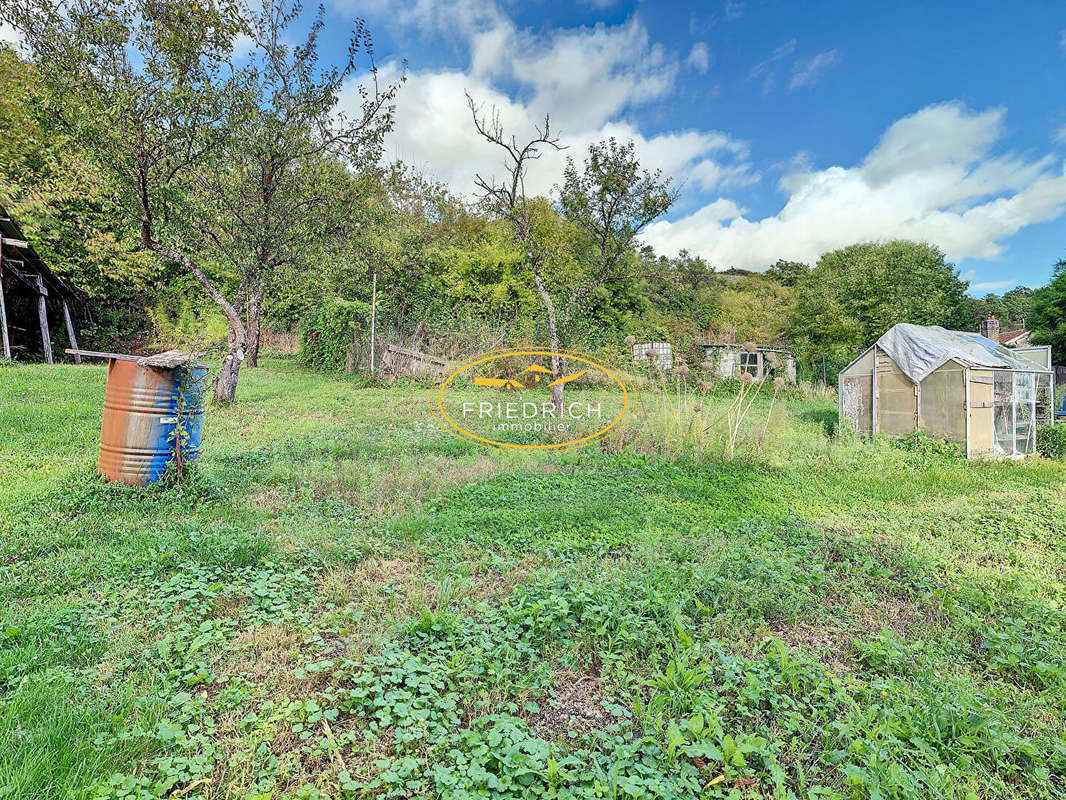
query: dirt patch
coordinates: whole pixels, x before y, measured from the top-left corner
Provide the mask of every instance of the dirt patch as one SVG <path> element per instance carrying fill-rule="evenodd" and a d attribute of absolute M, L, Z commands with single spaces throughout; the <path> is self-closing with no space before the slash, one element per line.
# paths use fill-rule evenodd
<path fill-rule="evenodd" d="M 441 494 L 454 487 L 483 480 L 497 473 L 501 466 L 498 459 L 485 455 L 472 462 L 461 462 L 454 459 L 437 457 L 427 459 L 415 465 L 386 470 L 378 476 L 372 488 L 372 505 L 375 513 L 400 515 L 421 505 L 423 499 Z"/>
<path fill-rule="evenodd" d="M 236 654 L 226 671 L 240 676 L 254 683 L 271 685 L 274 691 L 285 693 L 289 692 L 306 694 L 312 687 L 310 682 L 297 680 L 294 670 L 302 664 L 301 644 L 302 636 L 297 632 L 272 623 L 243 631 L 232 641 L 232 650 Z"/>
<path fill-rule="evenodd" d="M 580 735 L 589 733 L 595 730 L 604 731 L 618 719 L 605 708 L 607 700 L 600 677 L 589 673 L 567 672 L 556 673 L 553 692 L 548 696 L 538 699 L 539 713 L 527 712 L 523 716 L 534 733 L 547 741 L 573 732 Z"/>
<path fill-rule="evenodd" d="M 289 501 L 281 493 L 278 488 L 271 487 L 248 496 L 244 501 L 246 505 L 254 509 L 270 511 L 275 513 L 284 511 L 288 509 L 290 505 Z"/>
<path fill-rule="evenodd" d="M 510 566 L 504 571 L 490 568 L 480 569 L 474 572 L 472 576 L 473 587 L 469 598 L 473 602 L 489 599 L 502 599 L 511 595 L 518 585 L 528 581 L 536 565 L 535 558 L 527 556 L 517 563 Z"/>
<path fill-rule="evenodd" d="M 834 610 L 842 615 L 841 619 L 832 617 L 821 620 L 802 620 L 794 624 L 775 622 L 769 626 L 770 632 L 792 650 L 804 651 L 817 657 L 839 674 L 851 672 L 855 669 L 853 640 L 870 638 L 887 629 L 904 638 L 913 633 L 917 627 L 936 628 L 943 622 L 938 609 L 930 605 L 888 594 L 878 597 L 876 604 L 872 606 L 861 603 L 856 599 L 850 606 L 832 606 Z"/>
<path fill-rule="evenodd" d="M 919 624 L 929 625 L 934 623 L 935 611 L 932 607 L 924 607 L 916 602 L 889 595 L 879 597 L 876 607 L 864 606 L 853 607 L 851 615 L 863 635 L 875 634 L 886 628 L 902 636 L 906 636 L 909 631 Z"/>
<path fill-rule="evenodd" d="M 373 635 L 385 630 L 396 620 L 412 616 L 431 605 L 437 594 L 437 588 L 423 577 L 421 566 L 415 559 L 371 557 L 354 567 L 335 567 L 327 570 L 320 580 L 318 590 L 325 603 L 316 610 L 321 617 L 349 606 L 357 606 L 364 612 L 357 629 L 344 634 L 346 646 L 358 648 L 358 642 L 368 642 Z"/>
<path fill-rule="evenodd" d="M 338 462 L 332 475 L 326 476 L 319 474 L 309 478 L 313 496 L 316 501 L 334 499 L 364 511 L 370 519 L 401 516 L 419 511 L 426 500 L 436 497 L 457 486 L 480 481 L 495 475 L 503 467 L 498 459 L 487 454 L 470 461 L 457 459 L 437 454 L 426 454 L 415 460 L 399 460 L 370 464 L 348 460 Z"/>
<path fill-rule="evenodd" d="M 782 623 L 776 623 L 770 626 L 770 631 L 791 650 L 803 652 L 814 655 L 838 674 L 853 672 L 851 640 L 854 634 L 842 628 L 808 621 L 803 621 L 793 625 Z"/>

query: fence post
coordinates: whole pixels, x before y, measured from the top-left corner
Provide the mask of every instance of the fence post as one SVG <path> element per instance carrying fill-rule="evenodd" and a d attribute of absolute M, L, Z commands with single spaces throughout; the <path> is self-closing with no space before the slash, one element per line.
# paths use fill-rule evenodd
<path fill-rule="evenodd" d="M 376 292 L 377 270 L 374 269 L 372 275 L 372 306 L 371 319 L 370 342 L 370 371 L 372 375 L 375 370 L 375 343 L 376 321 Z"/>

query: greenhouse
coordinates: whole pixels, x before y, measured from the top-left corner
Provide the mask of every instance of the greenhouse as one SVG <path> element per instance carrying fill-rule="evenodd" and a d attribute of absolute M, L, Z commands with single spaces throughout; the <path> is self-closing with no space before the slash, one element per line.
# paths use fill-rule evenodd
<path fill-rule="evenodd" d="M 931 435 L 953 439 L 965 444 L 967 456 L 1024 456 L 1034 451 L 1037 425 L 1053 422 L 1054 386 L 1048 347 L 1009 349 L 976 333 L 947 330 L 941 327 L 896 324 L 838 374 L 840 420 L 847 420 L 856 432 L 904 435 L 921 429 Z"/>

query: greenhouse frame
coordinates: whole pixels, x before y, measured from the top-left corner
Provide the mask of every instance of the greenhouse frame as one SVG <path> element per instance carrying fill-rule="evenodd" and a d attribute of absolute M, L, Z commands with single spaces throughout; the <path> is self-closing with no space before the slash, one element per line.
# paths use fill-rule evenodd
<path fill-rule="evenodd" d="M 1049 347 L 1009 349 L 976 333 L 947 330 L 938 326 L 924 326 L 897 323 L 838 374 L 839 417 L 857 432 L 905 435 L 920 430 L 965 444 L 967 457 L 1023 457 L 1035 451 L 1037 425 L 1054 421 L 1054 380 Z"/>

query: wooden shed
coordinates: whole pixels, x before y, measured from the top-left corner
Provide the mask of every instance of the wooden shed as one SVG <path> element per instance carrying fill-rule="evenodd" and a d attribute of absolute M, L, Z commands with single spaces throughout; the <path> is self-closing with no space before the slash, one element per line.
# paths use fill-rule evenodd
<path fill-rule="evenodd" d="M 0 353 L 5 358 L 33 359 L 39 355 L 46 363 L 53 363 L 53 349 L 49 321 L 50 312 L 54 322 L 62 321 L 71 349 L 78 347 L 70 306 L 77 297 L 76 291 L 53 273 L 30 244 L 15 220 L 0 206 L 0 346 Z M 80 362 L 80 356 L 75 355 L 75 361 Z"/>
<path fill-rule="evenodd" d="M 838 374 L 840 421 L 848 420 L 855 431 L 903 435 L 919 430 L 965 443 L 967 456 L 1024 456 L 1035 450 L 1036 424 L 1053 422 L 1054 379 L 1052 371 L 977 333 L 953 331 L 937 326 L 895 325 Z"/>

